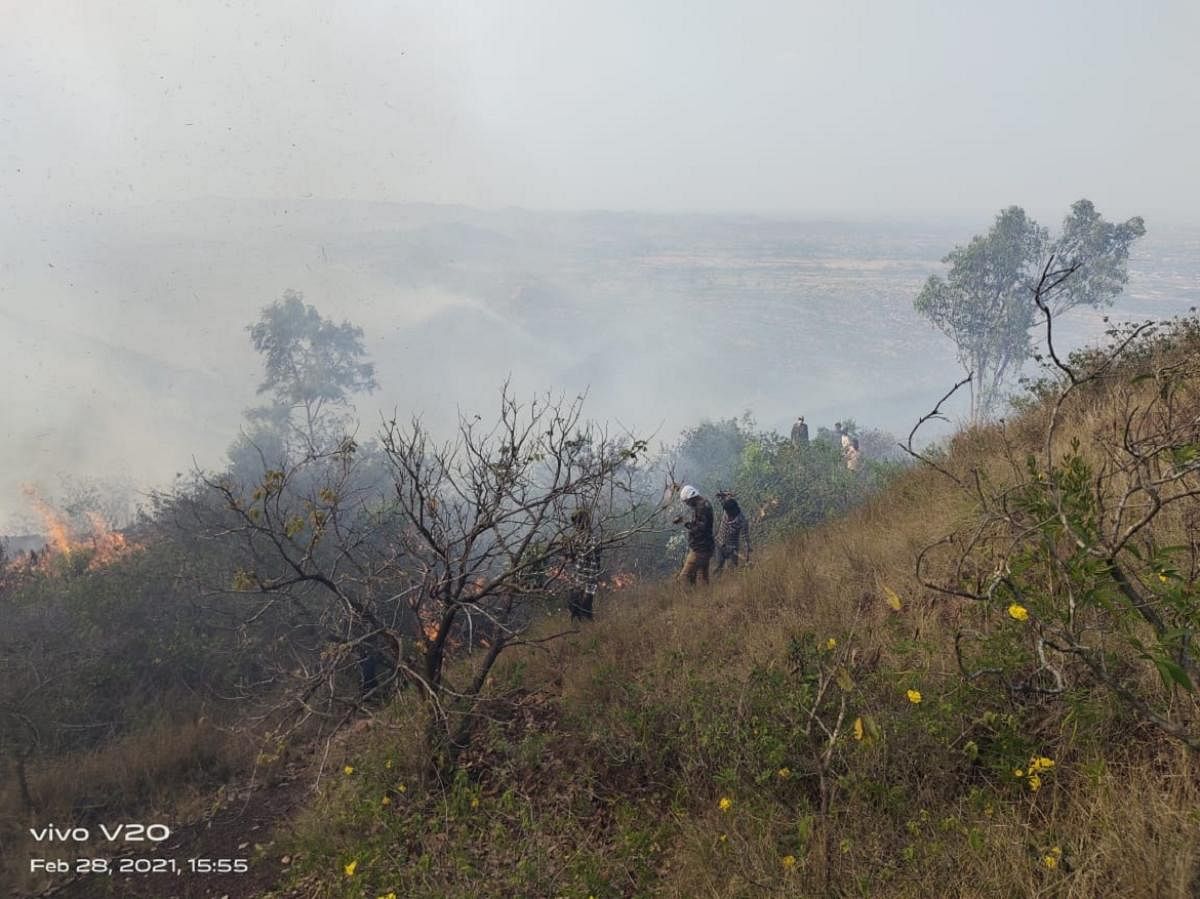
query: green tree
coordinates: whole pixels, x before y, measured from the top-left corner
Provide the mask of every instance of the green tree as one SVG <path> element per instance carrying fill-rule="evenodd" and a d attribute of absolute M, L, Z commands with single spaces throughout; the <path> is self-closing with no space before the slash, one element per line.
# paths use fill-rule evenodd
<path fill-rule="evenodd" d="M 993 411 L 1005 381 L 1017 372 L 1033 352 L 1029 333 L 1037 318 L 1033 294 L 1051 259 L 1060 270 L 1074 270 L 1072 277 L 1060 280 L 1046 298 L 1054 316 L 1078 306 L 1109 306 L 1127 282 L 1127 264 L 1130 244 L 1146 232 L 1140 216 L 1119 224 L 1106 222 L 1087 199 L 1077 201 L 1065 219 L 1060 236 L 1055 240 L 1019 207 L 1013 206 L 1001 211 L 989 231 L 956 248 L 942 260 L 951 267 L 945 277 L 931 276 L 915 300 L 915 309 L 955 342 L 960 363 L 971 374 L 971 419 L 978 420 Z"/>
<path fill-rule="evenodd" d="M 344 320 L 340 325 L 321 316 L 316 308 L 303 302 L 303 294 L 288 289 L 280 300 L 264 308 L 258 322 L 247 327 L 255 349 L 264 357 L 265 375 L 257 393 L 269 395 L 269 402 L 248 412 L 254 428 L 246 441 L 262 449 L 265 445 L 279 451 L 298 439 L 305 451 L 326 450 L 340 439 L 352 408 L 350 397 L 356 393 L 373 391 L 377 386 L 372 363 L 366 361 L 361 329 Z"/>

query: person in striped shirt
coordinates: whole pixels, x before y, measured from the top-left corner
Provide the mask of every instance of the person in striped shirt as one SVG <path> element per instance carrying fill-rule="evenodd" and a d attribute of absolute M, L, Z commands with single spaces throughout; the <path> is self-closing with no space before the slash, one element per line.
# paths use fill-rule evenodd
<path fill-rule="evenodd" d="M 733 568 L 739 564 L 739 551 L 744 541 L 744 562 L 750 562 L 751 547 L 748 517 L 742 512 L 733 494 L 727 491 L 720 491 L 716 495 L 723 507 L 723 516 L 716 535 L 716 553 L 717 559 L 716 572 L 720 574 L 727 560 Z"/>

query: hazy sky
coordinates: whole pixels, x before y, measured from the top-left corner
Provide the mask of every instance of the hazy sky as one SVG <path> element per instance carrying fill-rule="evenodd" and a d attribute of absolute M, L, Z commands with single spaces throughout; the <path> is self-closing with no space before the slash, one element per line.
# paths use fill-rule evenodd
<path fill-rule="evenodd" d="M 205 196 L 360 198 L 502 206 L 871 214 L 989 212 L 1014 201 L 1056 220 L 1071 201 L 1086 195 L 1110 215 L 1192 219 L 1200 193 L 1200 50 L 1200 2 L 902 2 L 711 2 L 652 0 L 589 2 L 309 2 L 302 0 L 113 2 L 108 0 L 3 1 L 0 52 L 0 208 L 27 221 L 54 202 L 106 207 Z"/>

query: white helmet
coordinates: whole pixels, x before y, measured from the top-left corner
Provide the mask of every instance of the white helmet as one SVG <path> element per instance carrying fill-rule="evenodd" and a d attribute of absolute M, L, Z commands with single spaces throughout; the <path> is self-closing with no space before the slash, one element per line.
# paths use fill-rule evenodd
<path fill-rule="evenodd" d="M 686 485 L 681 488 L 679 496 L 682 501 L 686 502 L 699 495 L 699 491 L 692 485 Z"/>

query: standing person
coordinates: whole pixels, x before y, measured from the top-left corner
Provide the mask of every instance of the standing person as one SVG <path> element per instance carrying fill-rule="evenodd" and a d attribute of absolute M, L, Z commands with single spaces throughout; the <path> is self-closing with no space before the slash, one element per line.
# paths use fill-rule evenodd
<path fill-rule="evenodd" d="M 835 423 L 833 431 L 836 444 L 840 447 L 844 447 L 845 443 L 846 432 L 841 422 L 839 421 Z"/>
<path fill-rule="evenodd" d="M 675 518 L 674 523 L 683 524 L 687 532 L 688 552 L 682 569 L 679 576 L 685 578 L 689 585 L 695 585 L 698 575 L 705 584 L 709 584 L 709 565 L 715 546 L 713 531 L 713 512 L 711 504 L 692 485 L 685 485 L 680 492 L 680 499 L 691 508 L 693 515 L 691 522 L 685 522 L 682 516 Z"/>
<path fill-rule="evenodd" d="M 723 507 L 723 516 L 716 535 L 716 554 L 717 558 L 716 573 L 721 573 L 726 562 L 736 568 L 739 563 L 739 550 L 743 539 L 745 548 L 744 559 L 747 564 L 750 560 L 751 548 L 748 518 L 744 515 L 732 493 L 721 491 L 716 494 Z"/>
<path fill-rule="evenodd" d="M 803 415 L 799 415 L 791 430 L 791 443 L 798 448 L 802 446 L 807 446 L 809 442 L 809 431 Z"/>
<path fill-rule="evenodd" d="M 591 525 L 591 516 L 589 510 L 580 508 L 571 515 L 574 531 L 569 541 L 567 551 L 572 567 L 572 583 L 568 599 L 568 605 L 572 621 L 582 620 L 593 621 L 595 596 L 597 592 L 600 575 L 600 550 Z"/>
<path fill-rule="evenodd" d="M 844 455 L 847 469 L 852 472 L 857 472 L 861 464 L 861 453 L 859 447 L 859 442 L 857 438 L 853 437 L 848 439 L 848 445 L 845 450 Z"/>

